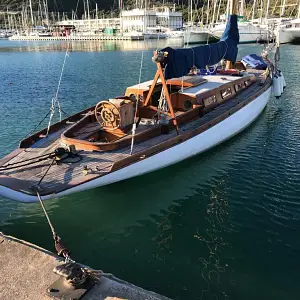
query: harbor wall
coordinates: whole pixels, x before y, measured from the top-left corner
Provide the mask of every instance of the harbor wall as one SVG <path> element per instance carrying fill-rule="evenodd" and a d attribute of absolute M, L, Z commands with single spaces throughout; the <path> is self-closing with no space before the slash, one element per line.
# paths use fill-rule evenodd
<path fill-rule="evenodd" d="M 61 258 L 46 250 L 38 246 L 22 240 L 9 236 L 4 235 L 0 231 L 0 300 L 34 300 L 53 299 L 46 295 L 46 289 L 60 277 L 54 273 L 53 269 L 64 262 Z M 171 300 L 165 297 L 143 289 L 127 282 L 119 279 L 110 274 L 103 273 L 99 282 L 95 284 L 93 288 L 82 298 L 85 300 L 123 299 L 138 300 Z"/>

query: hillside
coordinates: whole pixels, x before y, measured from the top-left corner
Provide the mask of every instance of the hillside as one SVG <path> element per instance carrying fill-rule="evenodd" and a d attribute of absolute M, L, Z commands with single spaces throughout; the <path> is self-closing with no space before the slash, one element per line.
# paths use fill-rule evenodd
<path fill-rule="evenodd" d="M 78 11 L 82 14 L 84 6 L 83 4 L 83 0 L 67 0 L 48 0 L 49 11 L 71 12 L 73 10 L 75 11 L 77 3 L 78 1 Z M 119 0 L 90 0 L 90 7 L 94 7 L 97 2 L 99 10 L 103 10 L 107 11 L 113 9 L 117 9 Z M 22 3 L 29 3 L 29 1 L 19 0 L 0 0 L 0 10 L 5 11 L 8 9 L 11 10 L 21 10 L 22 6 Z M 124 7 L 133 7 L 137 0 L 123 0 Z M 180 5 L 183 4 L 187 4 L 189 0 L 170 0 L 169 2 L 175 3 Z M 43 3 L 43 0 L 32 0 L 33 7 L 37 9 L 38 7 L 38 2 Z M 161 4 L 161 1 L 152 1 L 148 0 L 147 5 L 149 6 L 157 2 Z"/>
<path fill-rule="evenodd" d="M 78 2 L 77 14 L 80 18 L 84 11 L 84 6 L 83 4 L 84 0 L 32 0 L 33 10 L 38 10 L 39 3 L 41 3 L 48 1 L 48 7 L 49 11 L 70 13 L 75 10 Z M 99 15 L 107 15 L 116 16 L 118 13 L 118 6 L 119 0 L 89 0 L 90 4 L 90 11 L 95 11 L 95 3 L 98 4 Z M 29 6 L 29 0 L 0 0 L 0 11 L 21 11 L 24 3 Z M 168 0 L 163 3 L 168 3 L 172 6 L 175 2 L 177 9 L 183 12 L 184 19 L 187 20 L 189 0 Z M 155 4 L 157 6 L 161 5 L 162 1 L 156 0 L 123 0 L 123 7 L 129 9 L 135 7 L 136 2 L 143 3 L 147 2 L 147 6 L 151 6 Z M 294 6 L 290 5 L 298 2 L 293 0 L 286 0 L 286 7 L 285 16 L 289 17 L 290 15 L 297 16 L 298 7 L 296 3 Z M 195 18 L 199 18 L 201 14 L 201 10 L 202 4 L 207 2 L 207 0 L 193 0 L 194 5 L 198 7 L 198 13 L 196 10 L 194 13 Z M 245 15 L 250 16 L 253 0 L 245 0 L 247 4 L 245 8 Z M 279 4 L 277 0 L 270 0 L 269 16 L 271 16 L 275 3 Z M 280 8 L 278 7 L 274 11 L 273 16 L 278 16 L 280 12 Z M 263 6 L 263 15 L 265 14 L 266 8 L 266 0 L 265 0 Z M 224 10 L 226 1 L 222 1 L 223 5 L 222 4 Z M 257 10 L 256 17 L 260 14 Z M 211 0 L 210 3 L 215 2 Z"/>
<path fill-rule="evenodd" d="M 48 3 L 49 11 L 58 11 L 63 12 L 61 11 L 70 12 L 76 9 L 77 1 L 78 0 L 48 0 Z M 22 6 L 22 3 L 29 3 L 29 1 L 19 0 L 0 0 L 0 10 L 5 11 L 6 11 L 8 7 L 9 10 L 21 10 Z M 90 1 L 94 7 L 94 3 L 97 2 L 98 4 L 99 9 L 108 10 L 112 8 L 116 8 L 118 4 L 116 0 L 98 0 L 94 1 Z M 34 9 L 37 9 L 38 7 L 39 0 L 32 0 L 32 4 Z M 84 1 L 80 0 L 78 5 L 78 9 L 81 13 L 83 10 L 83 2 Z M 40 0 L 40 3 L 43 3 L 43 0 Z"/>

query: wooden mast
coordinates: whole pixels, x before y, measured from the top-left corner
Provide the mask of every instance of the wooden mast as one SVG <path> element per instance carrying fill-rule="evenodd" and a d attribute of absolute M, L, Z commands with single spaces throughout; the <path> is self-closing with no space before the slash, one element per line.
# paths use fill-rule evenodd
<path fill-rule="evenodd" d="M 229 2 L 229 15 L 237 14 L 237 1 L 235 0 L 228 0 Z M 233 67 L 233 62 L 229 61 L 227 61 L 226 65 L 226 69 L 232 69 Z"/>

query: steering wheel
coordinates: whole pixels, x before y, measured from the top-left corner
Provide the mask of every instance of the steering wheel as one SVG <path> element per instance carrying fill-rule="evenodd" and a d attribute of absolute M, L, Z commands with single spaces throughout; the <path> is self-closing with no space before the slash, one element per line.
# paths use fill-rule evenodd
<path fill-rule="evenodd" d="M 101 101 L 96 105 L 95 110 L 95 116 L 100 125 L 105 129 L 110 130 L 114 130 L 119 128 L 121 123 L 121 116 L 117 107 L 112 103 L 108 101 Z"/>

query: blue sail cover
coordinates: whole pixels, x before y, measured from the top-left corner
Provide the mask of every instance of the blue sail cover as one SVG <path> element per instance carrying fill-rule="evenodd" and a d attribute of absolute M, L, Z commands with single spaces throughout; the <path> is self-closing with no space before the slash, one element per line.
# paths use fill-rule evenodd
<path fill-rule="evenodd" d="M 239 34 L 237 22 L 237 15 L 230 15 L 225 30 L 220 41 L 216 43 L 198 47 L 179 49 L 175 49 L 168 47 L 161 50 L 161 51 L 168 52 L 167 63 L 165 74 L 166 79 L 177 78 L 186 75 L 194 65 L 199 69 L 204 68 L 208 65 L 215 65 L 223 59 L 229 60 L 235 63 L 238 52 L 237 44 L 239 43 Z"/>

